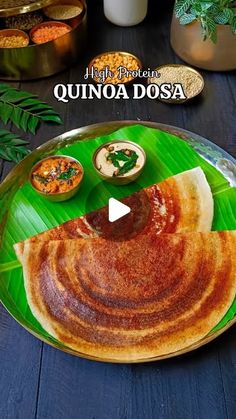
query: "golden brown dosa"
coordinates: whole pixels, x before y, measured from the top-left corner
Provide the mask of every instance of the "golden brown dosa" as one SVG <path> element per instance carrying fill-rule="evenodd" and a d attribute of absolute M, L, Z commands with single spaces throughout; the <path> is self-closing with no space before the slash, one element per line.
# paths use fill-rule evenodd
<path fill-rule="evenodd" d="M 165 233 L 177 233 L 197 231 L 202 232 L 211 230 L 213 215 L 213 200 L 211 190 L 202 169 L 198 167 L 169 178 L 161 183 L 150 186 L 124 199 L 121 201 L 130 207 L 131 211 L 128 215 L 113 223 L 108 222 L 108 207 L 103 208 L 81 217 L 69 221 L 57 227 L 30 238 L 31 241 L 46 240 L 60 240 L 79 237 L 88 238 L 101 236 L 113 240 L 126 240 L 141 235 Z M 20 259 L 23 248 L 26 242 L 20 242 L 15 248 L 19 259 Z"/>
<path fill-rule="evenodd" d="M 26 241 L 21 257 L 24 273 L 25 288 L 29 305 L 34 315 L 46 331 L 66 345 L 84 354 L 101 358 L 128 361 L 158 356 L 176 351 L 195 343 L 208 334 L 215 325 L 220 321 L 231 305 L 235 297 L 236 289 L 236 232 L 220 232 L 149 235 L 142 235 L 128 241 L 109 241 L 102 238 L 86 239 L 73 239 L 61 241 Z"/>

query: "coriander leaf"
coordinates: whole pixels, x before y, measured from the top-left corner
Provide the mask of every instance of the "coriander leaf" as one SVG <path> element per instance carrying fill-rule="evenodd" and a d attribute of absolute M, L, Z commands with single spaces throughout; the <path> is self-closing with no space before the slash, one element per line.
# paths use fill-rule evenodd
<path fill-rule="evenodd" d="M 129 156 L 127 156 L 122 150 L 118 150 L 120 151 L 117 151 L 113 153 L 109 153 L 108 157 L 107 155 L 107 160 L 112 162 L 113 164 L 115 160 L 123 161 L 127 161 L 129 160 Z"/>
<path fill-rule="evenodd" d="M 119 171 L 118 175 L 122 175 L 128 172 L 133 169 L 136 165 L 138 157 L 137 153 L 136 156 L 133 157 L 122 166 Z"/>
<path fill-rule="evenodd" d="M 122 175 L 126 173 L 132 169 L 136 164 L 138 157 L 137 153 L 133 150 L 126 149 L 122 149 L 114 152 L 110 152 L 107 157 L 106 157 L 108 161 L 111 161 L 114 166 L 118 169 L 114 174 L 114 176 L 117 176 Z M 123 166 L 121 166 L 120 162 L 124 162 Z"/>

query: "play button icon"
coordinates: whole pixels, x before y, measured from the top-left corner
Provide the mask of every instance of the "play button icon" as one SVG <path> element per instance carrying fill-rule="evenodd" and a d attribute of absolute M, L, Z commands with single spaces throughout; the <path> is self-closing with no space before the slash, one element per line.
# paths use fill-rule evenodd
<path fill-rule="evenodd" d="M 131 208 L 128 206 L 119 201 L 114 198 L 110 198 L 109 200 L 108 207 L 108 218 L 111 223 L 116 221 L 123 217 L 131 212 Z"/>
<path fill-rule="evenodd" d="M 141 190 L 123 198 L 119 199 L 115 199 L 113 194 L 114 193 L 108 190 L 110 194 L 106 199 L 107 205 L 102 207 L 102 204 L 97 210 L 91 211 L 91 206 L 94 206 L 95 201 L 101 202 L 101 198 L 104 193 L 104 186 L 102 182 L 99 185 L 92 189 L 87 200 L 87 213 L 83 218 L 87 226 L 84 231 L 80 230 L 86 235 L 89 227 L 89 233 L 94 232 L 95 237 L 102 237 L 106 239 L 118 241 L 129 240 L 141 232 L 148 224 L 151 220 L 152 213 L 152 209 L 150 206 L 150 199 L 145 190 Z"/>

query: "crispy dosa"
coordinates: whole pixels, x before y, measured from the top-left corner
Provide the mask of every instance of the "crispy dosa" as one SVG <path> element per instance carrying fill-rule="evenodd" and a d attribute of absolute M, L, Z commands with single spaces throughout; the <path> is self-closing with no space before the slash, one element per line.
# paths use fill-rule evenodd
<path fill-rule="evenodd" d="M 46 331 L 66 345 L 81 353 L 103 359 L 111 359 L 119 361 L 129 361 L 169 354 L 194 344 L 209 333 L 225 314 L 233 302 L 236 292 L 236 231 L 220 232 L 149 235 L 141 235 L 128 241 L 109 241 L 102 238 L 47 241 L 40 240 L 26 241 L 20 258 L 23 266 L 25 287 L 29 305 L 34 315 Z"/>
<path fill-rule="evenodd" d="M 29 239 L 32 242 L 40 240 L 60 240 L 77 238 L 81 237 L 85 238 L 102 237 L 112 240 L 128 240 L 136 236 L 149 234 L 155 232 L 155 234 L 164 233 L 180 233 L 196 231 L 203 232 L 211 230 L 214 208 L 212 193 L 204 173 L 200 167 L 196 168 L 169 178 L 159 184 L 155 184 L 129 196 L 123 199 L 122 202 L 130 207 L 132 212 L 113 223 L 108 222 L 108 206 L 81 217 L 69 221 L 57 227 L 37 235 Z M 20 259 L 24 246 L 26 242 L 20 242 L 15 248 L 19 259 Z"/>

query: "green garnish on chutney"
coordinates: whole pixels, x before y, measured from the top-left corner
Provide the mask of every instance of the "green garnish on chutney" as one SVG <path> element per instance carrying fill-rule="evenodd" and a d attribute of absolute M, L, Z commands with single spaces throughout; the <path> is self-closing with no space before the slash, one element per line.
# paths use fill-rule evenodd
<path fill-rule="evenodd" d="M 63 180 L 69 180 L 69 179 L 77 174 L 77 170 L 73 168 L 69 168 L 66 172 L 62 172 L 59 176 L 58 179 Z"/>
<path fill-rule="evenodd" d="M 70 168 L 66 171 L 61 173 L 57 178 L 57 179 L 62 180 L 69 180 L 69 179 L 77 174 L 77 170 L 73 168 Z M 35 176 L 34 174 L 35 179 L 39 181 L 41 183 L 45 185 L 49 182 L 49 179 L 46 178 L 40 175 L 36 174 Z"/>
<path fill-rule="evenodd" d="M 124 149 L 113 152 L 110 152 L 107 157 L 107 161 L 111 161 L 113 165 L 117 168 L 117 172 L 114 172 L 113 176 L 118 176 L 123 175 L 127 173 L 135 167 L 139 156 L 138 155 L 134 150 Z M 125 162 L 122 166 L 120 162 Z"/>

